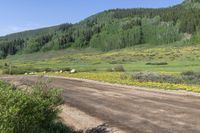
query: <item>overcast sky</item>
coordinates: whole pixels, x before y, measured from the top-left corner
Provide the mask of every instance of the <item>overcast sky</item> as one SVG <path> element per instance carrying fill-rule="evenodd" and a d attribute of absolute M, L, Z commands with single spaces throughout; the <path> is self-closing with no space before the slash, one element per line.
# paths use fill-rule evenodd
<path fill-rule="evenodd" d="M 83 19 L 96 13 L 106 10 L 116 8 L 138 8 L 136 7 L 154 8 L 167 7 L 181 3 L 184 0 L 0 0 L 0 36 L 16 32 L 33 29 L 37 28 L 50 26 L 68 22 L 73 23 L 78 22 Z"/>

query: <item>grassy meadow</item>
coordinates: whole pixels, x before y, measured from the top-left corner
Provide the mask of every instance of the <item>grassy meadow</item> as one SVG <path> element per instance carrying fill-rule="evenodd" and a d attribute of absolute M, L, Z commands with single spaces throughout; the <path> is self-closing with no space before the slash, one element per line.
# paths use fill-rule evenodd
<path fill-rule="evenodd" d="M 102 52 L 94 50 L 89 48 L 85 49 L 69 49 L 58 51 L 52 51 L 45 53 L 38 53 L 22 55 L 8 56 L 5 60 L 0 60 L 1 68 L 1 73 L 22 74 L 39 74 L 44 73 L 51 75 L 55 75 L 69 77 L 85 78 L 88 79 L 124 84 L 157 88 L 172 89 L 179 89 L 190 90 L 199 92 L 200 90 L 198 79 L 199 74 L 195 74 L 200 72 L 200 46 L 196 45 L 190 46 L 162 46 L 148 47 L 148 45 L 144 45 L 141 47 L 132 47 L 119 50 L 115 50 L 108 52 Z M 185 72 L 192 72 L 192 74 L 188 76 L 180 76 Z M 68 72 L 72 69 L 76 69 L 77 73 L 71 74 Z M 138 72 L 148 73 L 147 74 L 139 75 L 135 76 L 133 75 Z M 155 79 L 160 79 L 160 75 L 164 79 L 161 81 Z M 165 77 L 169 75 L 173 77 Z M 171 79 L 171 81 L 167 80 Z"/>
<path fill-rule="evenodd" d="M 9 56 L 4 60 L 0 60 L 1 68 L 6 64 L 14 67 L 25 68 L 29 67 L 34 68 L 43 69 L 48 68 L 61 70 L 67 68 L 71 68 L 76 69 L 83 72 L 90 71 L 109 71 L 113 66 L 121 64 L 125 69 L 125 70 L 130 72 L 133 71 L 140 71 L 173 72 L 196 71 L 200 71 L 200 46 L 194 46 L 172 47 L 159 47 L 149 48 L 146 46 L 141 47 L 133 47 L 120 50 L 115 50 L 108 52 L 103 52 L 97 51 L 93 49 L 81 49 L 79 50 L 71 49 L 56 51 L 52 51 L 44 53 L 38 53 L 22 55 Z M 164 63 L 164 65 L 161 64 Z"/>

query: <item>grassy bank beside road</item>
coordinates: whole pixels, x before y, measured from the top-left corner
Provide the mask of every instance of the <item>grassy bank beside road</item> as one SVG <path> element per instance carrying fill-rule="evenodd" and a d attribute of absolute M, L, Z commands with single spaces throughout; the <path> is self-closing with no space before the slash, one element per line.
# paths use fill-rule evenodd
<path fill-rule="evenodd" d="M 200 92 L 200 86 L 198 83 L 190 84 L 183 81 L 184 82 L 170 82 L 164 79 L 162 80 L 164 81 L 158 81 L 151 79 L 147 80 L 148 77 L 146 77 L 143 80 L 139 79 L 133 75 L 127 73 L 121 72 L 82 72 L 73 74 L 67 73 L 47 73 L 47 75 L 54 76 L 60 76 L 76 78 L 80 78 L 93 80 L 106 82 L 111 83 L 121 84 L 128 85 L 139 86 L 144 87 L 161 89 L 176 90 L 184 90 L 196 92 Z M 161 74 L 160 77 L 156 77 L 159 78 L 161 78 Z"/>

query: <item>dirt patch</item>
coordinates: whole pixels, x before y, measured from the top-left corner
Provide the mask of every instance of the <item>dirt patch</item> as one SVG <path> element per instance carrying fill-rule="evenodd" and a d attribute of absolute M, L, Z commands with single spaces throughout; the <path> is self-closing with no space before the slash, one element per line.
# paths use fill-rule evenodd
<path fill-rule="evenodd" d="M 59 115 L 64 124 L 68 125 L 73 128 L 77 130 L 81 130 L 85 131 L 95 129 L 95 128 L 98 129 L 100 127 L 104 128 L 102 127 L 105 125 L 106 130 L 107 131 L 111 133 L 125 133 L 125 132 L 121 130 L 114 127 L 108 127 L 110 126 L 103 121 L 97 118 L 91 116 L 82 111 L 78 110 L 78 109 L 65 104 L 66 105 L 61 106 L 61 110 L 62 110 L 61 114 Z"/>

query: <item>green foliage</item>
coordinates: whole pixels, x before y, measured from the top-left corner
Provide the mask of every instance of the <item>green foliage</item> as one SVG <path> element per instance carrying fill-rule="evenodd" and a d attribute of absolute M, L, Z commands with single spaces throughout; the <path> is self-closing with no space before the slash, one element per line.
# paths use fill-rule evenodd
<path fill-rule="evenodd" d="M 90 47 L 98 49 L 103 51 L 107 51 L 115 49 L 119 49 L 123 48 L 137 45 L 146 44 L 157 45 L 174 43 L 185 39 L 183 37 L 184 32 L 189 34 L 194 35 L 193 39 L 195 43 L 199 42 L 198 32 L 200 32 L 200 8 L 197 8 L 200 2 L 191 0 L 187 0 L 182 4 L 175 6 L 167 8 L 153 9 L 146 8 L 132 9 L 118 9 L 106 11 L 90 17 L 76 24 L 68 24 L 68 23 L 57 26 L 35 30 L 18 33 L 5 36 L 0 38 L 0 58 L 4 58 L 9 55 L 13 55 L 19 53 L 30 53 L 43 51 L 44 52 L 52 50 L 58 50 L 67 48 L 71 47 L 76 48 L 83 48 Z"/>
<path fill-rule="evenodd" d="M 181 73 L 183 80 L 190 84 L 196 84 L 200 85 L 200 73 L 198 72 L 189 71 Z"/>
<path fill-rule="evenodd" d="M 15 54 L 20 50 L 24 48 L 24 40 L 19 38 L 20 39 L 16 39 L 9 41 L 6 40 L 2 41 L 0 39 L 0 58 L 4 58 L 8 55 L 13 55 Z"/>
<path fill-rule="evenodd" d="M 3 60 L 0 60 L 0 73 L 5 72 L 9 74 L 10 63 L 11 65 L 11 69 L 13 74 L 22 74 L 34 72 L 42 72 L 47 71 L 60 72 L 60 70 L 64 71 L 68 71 L 72 69 L 75 69 L 79 71 L 92 71 L 96 69 L 96 71 L 104 71 L 118 64 L 122 64 L 126 71 L 154 71 L 158 72 L 162 71 L 173 72 L 180 72 L 192 70 L 193 71 L 199 71 L 200 65 L 199 59 L 200 55 L 200 46 L 196 45 L 188 46 L 184 44 L 177 44 L 177 46 L 170 44 L 166 46 L 153 46 L 153 48 L 151 44 L 146 44 L 140 45 L 123 49 L 104 52 L 89 48 L 85 49 L 73 49 L 71 48 L 63 50 L 57 51 L 40 52 L 36 53 L 10 56 Z"/>
<path fill-rule="evenodd" d="M 194 43 L 200 43 L 200 33 L 198 31 L 197 33 L 193 35 L 191 41 Z"/>
<path fill-rule="evenodd" d="M 26 43 L 30 44 L 25 47 L 25 52 L 30 53 L 41 51 L 39 50 L 46 45 L 46 44 L 52 40 L 52 36 L 50 35 L 44 35 L 42 36 L 35 38 L 37 39 L 31 40 L 31 39 Z"/>
<path fill-rule="evenodd" d="M 39 69 L 31 67 L 22 67 L 11 66 L 7 67 L 4 67 L 2 73 L 3 74 L 12 74 L 10 75 L 17 74 L 22 74 L 34 72 L 42 72 L 46 69 Z"/>
<path fill-rule="evenodd" d="M 152 82 L 156 82 L 167 83 L 165 82 L 170 83 L 174 83 L 178 84 L 179 83 L 183 83 L 183 80 L 181 78 L 171 75 L 162 74 L 149 72 L 136 72 L 138 73 L 133 73 L 132 76 L 132 78 L 138 80 L 142 82 L 150 82 L 148 81 Z"/>
<path fill-rule="evenodd" d="M 142 37 L 141 38 L 140 30 L 140 26 L 137 25 L 135 21 L 139 21 L 138 19 L 128 20 L 125 19 L 122 21 L 123 20 L 119 21 L 117 20 L 106 26 L 104 28 L 102 32 L 93 36 L 90 42 L 90 46 L 94 48 L 101 49 L 99 50 L 107 51 L 115 49 L 119 49 L 132 46 L 139 44 Z"/>
<path fill-rule="evenodd" d="M 113 67 L 112 70 L 112 71 L 117 72 L 124 72 L 125 70 L 123 66 L 121 65 L 117 65 Z"/>
<path fill-rule="evenodd" d="M 185 0 L 184 3 L 187 8 L 194 8 L 192 9 L 196 8 L 200 8 L 200 1 L 198 0 Z"/>
<path fill-rule="evenodd" d="M 57 122 L 58 118 L 58 113 L 59 111 L 57 107 L 62 104 L 62 101 L 60 97 L 60 90 L 56 89 L 49 89 L 47 85 L 47 84 L 42 81 L 33 86 L 32 86 L 31 90 L 24 90 L 16 89 L 9 85 L 0 81 L 0 132 L 5 133 L 51 133 L 56 132 L 61 133 L 65 131 L 65 133 L 69 132 L 70 133 L 72 131 L 68 128 L 64 128 L 64 126 L 61 127 L 63 128 L 59 128 L 58 127 L 62 125 Z M 57 128 L 56 130 L 55 127 L 57 127 Z"/>
<path fill-rule="evenodd" d="M 132 79 L 135 79 L 142 82 L 154 82 L 167 83 L 184 84 L 191 84 L 200 85 L 200 74 L 199 72 L 187 71 L 185 72 L 184 72 L 179 75 L 162 74 L 150 72 L 138 72 L 131 74 Z M 126 77 L 128 77 L 127 73 L 126 76 Z M 125 76 L 122 76 L 122 78 L 125 77 Z"/>
<path fill-rule="evenodd" d="M 146 63 L 146 65 L 168 65 L 168 63 L 166 62 L 150 62 Z"/>
<path fill-rule="evenodd" d="M 61 71 L 65 72 L 63 71 L 69 71 L 72 69 L 68 67 L 64 67 L 61 69 L 55 68 L 47 68 L 49 67 L 41 68 L 30 67 L 24 66 L 25 67 L 20 67 L 9 65 L 5 66 L 0 66 L 0 67 L 2 70 L 2 74 L 5 74 L 16 75 L 28 73 L 27 74 L 33 73 L 32 74 L 39 72 L 54 72 L 63 70 Z"/>
<path fill-rule="evenodd" d="M 144 42 L 154 44 L 167 44 L 175 42 L 180 40 L 181 38 L 181 33 L 180 35 L 178 27 L 171 22 L 162 22 L 160 21 L 160 17 L 156 17 L 152 19 L 144 19 L 143 22 L 143 28 L 144 38 Z"/>

